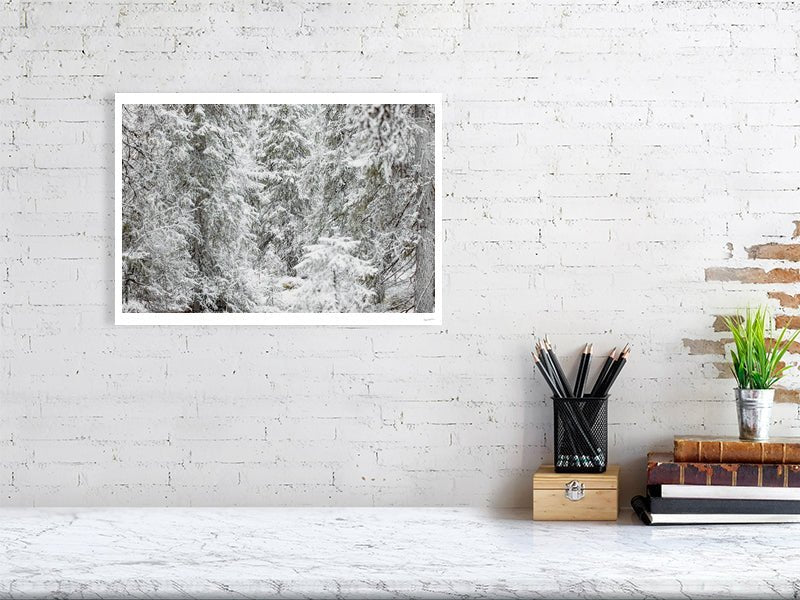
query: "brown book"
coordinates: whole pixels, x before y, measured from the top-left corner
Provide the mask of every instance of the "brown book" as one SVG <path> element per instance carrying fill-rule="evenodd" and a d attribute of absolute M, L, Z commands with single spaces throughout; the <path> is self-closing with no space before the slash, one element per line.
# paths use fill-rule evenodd
<path fill-rule="evenodd" d="M 676 436 L 674 440 L 674 461 L 680 462 L 727 463 L 780 464 L 800 464 L 800 438 L 773 438 L 765 442 L 745 441 L 732 437 Z"/>
<path fill-rule="evenodd" d="M 655 453 L 648 453 L 647 476 L 647 485 L 675 484 L 684 485 L 754 486 L 765 487 L 800 487 L 800 464 L 767 464 L 700 462 L 676 462 L 671 453 Z"/>

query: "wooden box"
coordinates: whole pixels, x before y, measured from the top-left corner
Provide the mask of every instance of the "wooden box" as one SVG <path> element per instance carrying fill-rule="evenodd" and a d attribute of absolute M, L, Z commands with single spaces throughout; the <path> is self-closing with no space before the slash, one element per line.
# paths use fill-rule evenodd
<path fill-rule="evenodd" d="M 604 474 L 555 473 L 553 465 L 542 465 L 533 477 L 533 520 L 554 521 L 568 520 L 572 521 L 617 520 L 618 510 L 619 465 L 609 465 Z"/>

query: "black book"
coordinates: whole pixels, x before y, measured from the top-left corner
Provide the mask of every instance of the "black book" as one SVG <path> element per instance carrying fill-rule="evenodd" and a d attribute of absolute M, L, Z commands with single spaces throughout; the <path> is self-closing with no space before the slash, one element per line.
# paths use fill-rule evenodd
<path fill-rule="evenodd" d="M 796 514 L 800 515 L 800 500 L 757 500 L 747 499 L 673 498 L 648 497 L 649 512 L 653 514 Z"/>
<path fill-rule="evenodd" d="M 636 495 L 631 501 L 631 506 L 645 525 L 712 524 L 741 523 L 763 524 L 776 523 L 800 523 L 800 513 L 733 513 L 729 512 L 717 513 L 684 512 L 674 513 L 664 512 L 660 513 L 650 511 L 652 498 Z"/>

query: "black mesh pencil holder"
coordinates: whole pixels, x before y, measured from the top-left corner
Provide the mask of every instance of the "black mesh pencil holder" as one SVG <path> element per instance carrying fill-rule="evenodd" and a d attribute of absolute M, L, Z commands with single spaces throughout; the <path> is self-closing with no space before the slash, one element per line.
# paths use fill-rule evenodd
<path fill-rule="evenodd" d="M 561 473 L 604 473 L 607 466 L 607 445 L 608 429 L 607 404 L 608 396 L 596 398 L 554 398 L 554 459 L 555 471 Z"/>

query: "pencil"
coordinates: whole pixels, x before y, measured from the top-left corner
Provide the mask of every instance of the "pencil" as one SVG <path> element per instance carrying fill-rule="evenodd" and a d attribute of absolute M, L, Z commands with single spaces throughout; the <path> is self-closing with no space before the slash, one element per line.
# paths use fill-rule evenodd
<path fill-rule="evenodd" d="M 542 347 L 541 343 L 537 341 L 535 345 L 535 353 L 541 364 L 540 369 L 543 375 L 549 379 L 548 384 L 552 384 L 555 389 L 554 395 L 560 396 L 560 389 L 554 379 L 554 374 L 551 370 Z"/>
<path fill-rule="evenodd" d="M 553 381 L 556 388 L 559 392 L 559 397 L 565 398 L 569 396 L 568 388 L 564 386 L 557 373 L 551 355 L 546 348 L 543 339 L 540 343 L 540 356 L 543 363 Z"/>
<path fill-rule="evenodd" d="M 629 346 L 627 343 L 620 352 L 615 362 L 611 366 L 602 383 L 600 392 L 600 396 L 604 396 L 607 395 L 610 385 L 611 380 L 615 375 L 620 365 L 620 360 L 625 353 L 629 351 Z"/>
<path fill-rule="evenodd" d="M 562 387 L 565 390 L 567 398 L 569 395 L 569 391 L 571 388 L 551 344 L 550 345 L 548 336 L 545 336 L 545 347 L 550 358 Z"/>
<path fill-rule="evenodd" d="M 586 344 L 579 365 L 573 395 L 576 398 L 582 398 L 586 379 L 591 361 L 592 345 L 590 344 Z"/>
<path fill-rule="evenodd" d="M 560 397 L 560 393 L 555 386 L 549 374 L 536 354 L 537 353 L 531 352 L 535 364 L 538 369 L 541 373 L 546 382 L 550 388 L 552 392 L 555 397 Z"/>
<path fill-rule="evenodd" d="M 605 379 L 612 365 L 616 360 L 615 356 L 616 348 L 615 346 L 609 354 L 597 377 L 594 385 L 589 395 L 591 397 L 598 397 Z"/>
<path fill-rule="evenodd" d="M 601 394 L 603 396 L 607 395 L 619 375 L 620 372 L 625 365 L 630 352 L 630 347 L 626 346 L 616 363 L 607 377 L 607 381 L 604 385 Z"/>

